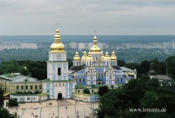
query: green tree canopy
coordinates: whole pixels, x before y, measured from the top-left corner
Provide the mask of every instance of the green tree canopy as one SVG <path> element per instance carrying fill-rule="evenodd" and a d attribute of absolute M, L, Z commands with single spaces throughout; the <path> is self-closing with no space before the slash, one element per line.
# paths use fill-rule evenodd
<path fill-rule="evenodd" d="M 167 74 L 172 78 L 175 79 L 175 56 L 173 56 L 166 59 L 166 70 Z"/>
<path fill-rule="evenodd" d="M 101 118 L 166 118 L 171 118 L 175 113 L 174 108 L 175 110 L 175 95 L 172 89 L 165 86 L 160 86 L 158 80 L 149 78 L 145 76 L 143 76 L 139 79 L 130 80 L 128 84 L 122 86 L 122 87 L 111 90 L 103 95 L 100 99 L 100 102 L 98 112 L 98 117 Z M 166 112 L 154 112 L 156 113 L 150 112 L 138 112 L 140 111 L 135 112 L 130 110 L 134 109 L 138 110 L 139 109 L 143 110 L 143 108 L 147 108 L 149 109 L 153 108 L 157 108 L 160 110 L 164 108 L 166 109 Z"/>

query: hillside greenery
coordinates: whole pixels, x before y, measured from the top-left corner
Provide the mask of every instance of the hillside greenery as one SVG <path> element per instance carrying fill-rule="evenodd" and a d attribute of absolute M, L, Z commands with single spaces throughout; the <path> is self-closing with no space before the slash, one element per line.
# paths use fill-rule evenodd
<path fill-rule="evenodd" d="M 100 100 L 98 112 L 98 117 L 101 118 L 174 118 L 175 114 L 175 94 L 173 90 L 170 86 L 160 86 L 159 82 L 155 79 L 151 79 L 147 76 L 143 74 L 140 78 L 129 81 L 129 83 L 119 88 L 113 89 L 110 90 L 101 97 Z M 148 110 L 146 112 L 145 108 L 146 109 Z"/>

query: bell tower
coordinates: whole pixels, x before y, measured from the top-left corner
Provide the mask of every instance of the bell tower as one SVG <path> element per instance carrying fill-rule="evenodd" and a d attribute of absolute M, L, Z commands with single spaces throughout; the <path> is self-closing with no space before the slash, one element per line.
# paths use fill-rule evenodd
<path fill-rule="evenodd" d="M 58 29 L 56 29 L 56 32 L 54 37 L 54 41 L 51 45 L 50 48 L 49 57 L 49 61 L 47 63 L 47 78 L 51 80 L 68 80 L 68 68 L 67 55 L 65 50 L 64 49 L 64 45 L 61 41 L 61 39 L 60 34 Z"/>
<path fill-rule="evenodd" d="M 74 87 L 74 83 L 72 79 L 71 81 L 68 76 L 68 67 L 67 54 L 64 48 L 64 44 L 61 41 L 61 39 L 60 34 L 58 29 L 56 29 L 56 32 L 54 38 L 54 42 L 51 44 L 49 54 L 49 59 L 47 62 L 47 78 L 43 83 L 43 92 L 47 94 L 47 99 L 57 99 L 68 98 L 72 98 L 73 96 Z"/>

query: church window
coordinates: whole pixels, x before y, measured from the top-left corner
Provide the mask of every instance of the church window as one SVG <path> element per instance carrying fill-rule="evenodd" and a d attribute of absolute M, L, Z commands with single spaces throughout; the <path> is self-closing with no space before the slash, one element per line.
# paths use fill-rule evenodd
<path fill-rule="evenodd" d="M 30 89 L 33 89 L 33 86 L 30 86 Z"/>
<path fill-rule="evenodd" d="M 61 68 L 58 68 L 58 75 L 61 75 Z"/>

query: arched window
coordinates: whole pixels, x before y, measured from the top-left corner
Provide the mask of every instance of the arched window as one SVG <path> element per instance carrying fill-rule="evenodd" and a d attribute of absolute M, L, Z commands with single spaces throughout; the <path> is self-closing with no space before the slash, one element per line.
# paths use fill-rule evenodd
<path fill-rule="evenodd" d="M 58 75 L 61 75 L 61 68 L 58 68 Z"/>

